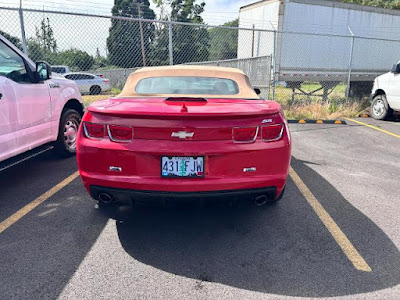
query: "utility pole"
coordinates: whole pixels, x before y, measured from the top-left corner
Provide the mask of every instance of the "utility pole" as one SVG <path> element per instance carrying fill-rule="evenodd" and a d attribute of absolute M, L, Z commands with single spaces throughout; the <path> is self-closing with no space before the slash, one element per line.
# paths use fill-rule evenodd
<path fill-rule="evenodd" d="M 28 55 L 28 52 L 26 38 L 25 31 L 24 20 L 22 6 L 22 0 L 20 0 L 19 14 L 20 20 L 21 35 L 22 39 L 23 52 L 27 55 Z"/>
<path fill-rule="evenodd" d="M 142 21 L 140 19 L 139 22 L 140 34 L 141 44 L 142 58 L 143 62 L 143 66 L 146 66 L 146 57 L 144 41 L 143 29 L 142 25 Z M 142 3 L 137 2 L 136 4 L 138 8 L 139 19 L 143 18 L 142 17 L 142 9 L 141 11 L 142 6 L 146 6 Z"/>
<path fill-rule="evenodd" d="M 251 57 L 254 57 L 254 44 L 255 40 L 254 42 L 255 36 L 255 24 L 253 24 L 252 27 L 252 38 L 251 53 Z"/>

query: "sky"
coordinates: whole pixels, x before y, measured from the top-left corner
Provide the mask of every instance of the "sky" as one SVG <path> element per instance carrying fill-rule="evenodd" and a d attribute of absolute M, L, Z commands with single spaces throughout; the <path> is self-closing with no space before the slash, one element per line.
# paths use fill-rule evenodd
<path fill-rule="evenodd" d="M 106 56 L 107 52 L 106 45 L 106 41 L 111 23 L 110 19 L 83 17 L 79 17 L 68 15 L 47 14 L 39 12 L 28 12 L 24 11 L 24 17 L 25 29 L 27 39 L 35 37 L 36 28 L 44 17 L 49 18 L 58 46 L 58 50 L 63 50 L 78 47 L 92 55 L 99 49 L 101 55 Z M 47 10 L 106 15 L 111 15 L 111 9 L 115 0 L 22 0 L 22 6 L 25 8 L 33 8 L 39 10 Z M 224 23 L 238 18 L 239 12 L 239 8 L 244 5 L 257 1 L 258 0 L 203 0 L 206 4 L 203 16 L 205 23 L 212 25 L 220 25 Z M 8 33 L 17 37 L 21 36 L 18 11 L 13 11 L 1 10 L 1 7 L 18 7 L 21 0 L 0 0 L 0 29 Z M 158 10 L 153 4 L 152 7 L 157 14 Z"/>
<path fill-rule="evenodd" d="M 40 9 L 59 9 L 68 11 L 92 13 L 109 14 L 115 0 L 89 0 L 85 1 L 79 0 L 22 0 L 23 7 L 26 7 Z M 204 1 L 206 3 L 205 10 L 203 17 L 206 23 L 213 25 L 219 25 L 237 18 L 240 7 L 258 0 L 197 0 L 197 4 Z M 19 6 L 20 0 L 0 0 L 0 6 Z M 151 0 L 150 1 L 153 7 L 157 13 L 157 10 Z"/>

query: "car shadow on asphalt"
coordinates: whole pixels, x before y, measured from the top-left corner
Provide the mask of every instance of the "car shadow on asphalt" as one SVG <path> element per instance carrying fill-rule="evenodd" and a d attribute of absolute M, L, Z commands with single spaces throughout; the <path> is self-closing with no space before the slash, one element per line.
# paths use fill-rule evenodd
<path fill-rule="evenodd" d="M 120 241 L 124 249 L 133 259 L 170 273 L 198 280 L 218 283 L 247 290 L 281 295 L 322 297 L 346 295 L 374 291 L 394 286 L 400 283 L 400 252 L 380 228 L 354 207 L 327 181 L 303 162 L 293 158 L 292 163 L 293 167 L 348 237 L 373 270 L 372 272 L 362 272 L 355 269 L 296 187 L 289 178 L 285 196 L 280 203 L 260 208 L 182 208 L 162 209 L 146 208 L 134 209 L 124 216 L 124 222 L 116 222 Z"/>

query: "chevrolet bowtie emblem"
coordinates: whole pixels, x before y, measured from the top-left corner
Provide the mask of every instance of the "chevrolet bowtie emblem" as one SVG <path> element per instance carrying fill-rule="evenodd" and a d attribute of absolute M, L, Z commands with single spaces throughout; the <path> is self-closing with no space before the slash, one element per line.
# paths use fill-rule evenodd
<path fill-rule="evenodd" d="M 176 137 L 181 139 L 190 138 L 194 136 L 194 132 L 178 131 L 180 132 L 172 132 L 171 137 Z"/>

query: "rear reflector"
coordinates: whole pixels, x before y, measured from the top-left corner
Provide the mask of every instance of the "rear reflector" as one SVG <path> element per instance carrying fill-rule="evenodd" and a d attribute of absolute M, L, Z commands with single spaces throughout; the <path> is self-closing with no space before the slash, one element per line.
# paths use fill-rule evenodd
<path fill-rule="evenodd" d="M 241 143 L 250 143 L 255 142 L 258 132 L 258 127 L 243 127 L 245 128 L 239 127 L 234 127 L 232 133 L 232 137 L 234 142 Z"/>
<path fill-rule="evenodd" d="M 105 126 L 101 124 L 91 123 L 87 122 L 83 122 L 83 126 L 86 137 L 96 139 L 101 139 L 104 137 L 105 131 Z"/>
<path fill-rule="evenodd" d="M 108 128 L 108 132 L 110 139 L 111 140 L 115 142 L 128 142 L 132 140 L 133 140 L 133 129 L 134 128 L 115 125 L 108 125 L 107 128 Z"/>
<path fill-rule="evenodd" d="M 282 124 L 273 124 L 275 125 L 266 126 L 262 126 L 261 129 L 261 136 L 263 141 L 267 142 L 279 140 L 282 136 L 284 125 Z"/>

